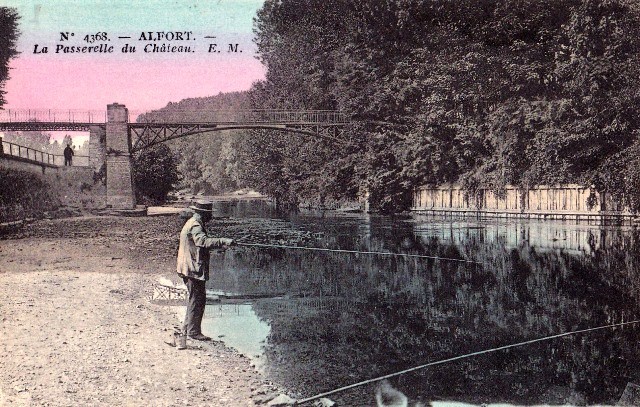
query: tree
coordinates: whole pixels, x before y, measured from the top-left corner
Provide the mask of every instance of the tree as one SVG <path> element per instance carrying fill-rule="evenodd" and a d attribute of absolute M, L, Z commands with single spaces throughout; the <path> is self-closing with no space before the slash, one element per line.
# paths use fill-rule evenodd
<path fill-rule="evenodd" d="M 16 43 L 19 32 L 18 31 L 18 24 L 19 16 L 14 8 L 0 7 L 0 107 L 6 103 L 4 96 L 6 92 L 4 90 L 4 84 L 9 77 L 9 69 L 8 65 L 10 60 L 15 57 L 18 53 L 16 49 Z"/>
<path fill-rule="evenodd" d="M 164 202 L 167 196 L 179 179 L 179 175 L 177 169 L 177 164 L 173 154 L 166 144 L 158 144 L 158 145 L 142 150 L 134 155 L 133 171 L 134 183 L 138 202 L 148 202 L 152 204 L 159 204 Z"/>
<path fill-rule="evenodd" d="M 414 187 L 458 181 L 469 189 L 488 188 L 500 193 L 508 183 L 525 187 L 539 184 L 567 182 L 599 185 L 604 190 L 629 192 L 637 176 L 618 167 L 632 165 L 620 155 L 638 141 L 640 89 L 637 79 L 640 73 L 640 3 L 636 0 L 459 0 L 364 0 L 359 2 L 306 0 L 267 1 L 257 17 L 255 27 L 259 56 L 267 68 L 267 80 L 252 89 L 257 108 L 338 108 L 362 123 L 341 134 L 345 139 L 358 140 L 358 149 L 336 149 L 332 155 L 324 155 L 329 146 L 310 142 L 292 159 L 282 160 L 273 186 L 278 190 L 286 180 L 288 194 L 299 194 L 298 199 L 317 192 L 303 185 L 322 185 L 319 175 L 333 174 L 337 161 L 341 168 L 353 168 L 359 189 L 368 191 L 373 209 L 396 211 L 408 208 Z M 264 150 L 286 157 L 286 146 L 293 142 L 274 137 L 260 139 Z M 345 196 L 354 189 L 324 185 L 321 189 Z M 258 158 L 256 172 L 274 165 Z M 300 176 L 283 179 L 294 168 Z M 314 157 L 324 158 L 316 166 Z M 338 178 L 323 178 L 336 183 Z"/>

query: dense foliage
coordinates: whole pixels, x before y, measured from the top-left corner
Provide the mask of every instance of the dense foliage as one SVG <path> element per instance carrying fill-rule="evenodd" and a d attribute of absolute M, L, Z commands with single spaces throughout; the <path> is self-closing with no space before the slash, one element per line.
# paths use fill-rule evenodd
<path fill-rule="evenodd" d="M 4 84 L 9 76 L 9 69 L 8 65 L 10 60 L 18 54 L 16 47 L 16 43 L 19 32 L 18 31 L 18 23 L 19 17 L 15 9 L 6 7 L 0 7 L 0 107 L 5 104 L 4 93 L 5 95 Z"/>
<path fill-rule="evenodd" d="M 342 146 L 324 139 L 305 139 L 295 135 L 253 135 L 262 148 L 248 151 L 253 161 L 253 179 L 268 173 L 263 190 L 305 199 L 311 196 L 353 196 L 367 190 L 376 209 L 394 211 L 407 208 L 413 187 L 459 181 L 469 189 L 490 188 L 500 192 L 506 184 L 525 186 L 570 182 L 594 184 L 601 190 L 625 195 L 627 202 L 637 207 L 638 175 L 634 172 L 640 160 L 638 153 L 638 60 L 640 16 L 637 0 L 490 0 L 370 0 L 355 2 L 344 0 L 268 0 L 257 15 L 255 27 L 259 56 L 268 69 L 266 81 L 254 87 L 253 99 L 255 107 L 278 108 L 341 109 L 358 121 L 339 135 L 347 141 Z"/>
<path fill-rule="evenodd" d="M 168 145 L 161 144 L 148 148 L 142 150 L 134 156 L 133 174 L 137 203 L 143 203 L 156 204 L 163 203 L 166 199 L 168 194 L 178 182 L 177 162 Z"/>
<path fill-rule="evenodd" d="M 202 192 L 209 194 L 217 194 L 237 189 L 239 184 L 238 178 L 239 174 L 238 167 L 240 163 L 237 157 L 238 145 L 244 132 L 238 131 L 212 131 L 170 141 L 169 145 L 174 154 L 181 179 L 176 186 L 181 189 L 186 189 L 193 193 Z M 216 115 L 223 114 L 247 108 L 246 102 L 247 94 L 242 92 L 234 92 L 203 98 L 186 99 L 176 103 L 170 103 L 165 108 L 146 114 L 147 119 L 157 116 L 167 120 L 181 121 L 185 119 L 193 121 L 206 121 L 216 119 Z"/>

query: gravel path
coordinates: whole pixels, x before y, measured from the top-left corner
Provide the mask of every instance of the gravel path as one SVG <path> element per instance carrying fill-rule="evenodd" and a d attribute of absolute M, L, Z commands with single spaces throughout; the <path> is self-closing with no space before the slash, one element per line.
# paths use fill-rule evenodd
<path fill-rule="evenodd" d="M 275 396 L 275 388 L 251 368 L 248 359 L 218 342 L 209 344 L 189 343 L 191 349 L 180 351 L 165 344 L 177 321 L 169 308 L 148 302 L 152 285 L 160 276 L 173 277 L 177 234 L 181 222 L 178 217 L 144 218 L 127 218 L 96 217 L 36 222 L 13 235 L 0 238 L 0 367 L 0 406 L 36 405 L 41 406 L 249 406 L 264 402 Z"/>

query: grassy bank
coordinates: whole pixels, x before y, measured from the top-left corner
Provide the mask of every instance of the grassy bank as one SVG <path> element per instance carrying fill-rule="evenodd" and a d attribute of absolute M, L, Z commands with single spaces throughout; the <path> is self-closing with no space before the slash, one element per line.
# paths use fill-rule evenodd
<path fill-rule="evenodd" d="M 60 206 L 60 199 L 54 188 L 47 182 L 37 175 L 29 172 L 17 170 L 11 170 L 0 168 L 0 222 L 9 222 L 27 218 L 42 218 L 45 212 L 57 210 Z"/>

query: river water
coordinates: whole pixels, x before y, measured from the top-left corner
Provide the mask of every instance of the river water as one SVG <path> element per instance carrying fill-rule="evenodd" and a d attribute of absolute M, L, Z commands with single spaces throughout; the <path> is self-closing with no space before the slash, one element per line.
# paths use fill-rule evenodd
<path fill-rule="evenodd" d="M 409 257 L 308 251 L 289 249 L 238 248 L 212 258 L 212 275 L 208 289 L 243 294 L 273 296 L 241 304 L 208 305 L 203 325 L 205 332 L 219 338 L 249 356 L 264 374 L 303 397 L 434 361 L 542 337 L 640 318 L 640 230 L 632 227 L 598 226 L 553 221 L 444 219 L 417 215 L 397 217 L 332 212 L 279 215 L 264 202 L 218 202 L 218 212 L 236 218 L 267 219 L 311 237 L 304 245 L 325 248 L 415 254 L 470 260 L 478 263 Z M 393 379 L 391 383 L 413 399 L 425 402 L 449 400 L 471 403 L 614 405 L 629 382 L 640 383 L 640 324 L 559 338 L 434 366 Z M 330 397 L 344 405 L 375 405 L 372 385 Z M 287 243 L 275 238 L 261 243 Z"/>

